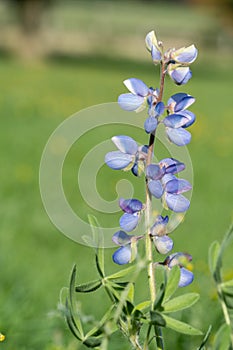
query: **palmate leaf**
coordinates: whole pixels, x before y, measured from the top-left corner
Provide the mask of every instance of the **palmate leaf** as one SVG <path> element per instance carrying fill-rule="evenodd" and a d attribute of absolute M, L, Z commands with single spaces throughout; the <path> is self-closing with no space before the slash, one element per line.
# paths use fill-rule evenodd
<path fill-rule="evenodd" d="M 228 350 L 230 349 L 231 337 L 230 339 L 231 333 L 231 329 L 229 325 L 225 324 L 221 326 L 221 327 L 216 334 L 213 347 L 213 350 Z"/>
<path fill-rule="evenodd" d="M 166 313 L 174 312 L 188 308 L 195 304 L 198 300 L 200 296 L 196 293 L 188 293 L 183 295 L 182 295 L 172 299 L 162 304 L 163 308 L 163 312 Z"/>
<path fill-rule="evenodd" d="M 170 271 L 168 271 L 167 277 L 167 281 L 164 298 L 164 302 L 165 302 L 170 299 L 175 292 L 178 288 L 178 284 L 180 279 L 180 269 L 178 266 L 174 266 Z"/>
<path fill-rule="evenodd" d="M 166 323 L 166 327 L 167 327 L 176 331 L 177 332 L 184 334 L 191 335 L 202 335 L 202 332 L 199 330 L 188 324 L 177 320 L 167 316 L 163 314 L 163 317 Z"/>

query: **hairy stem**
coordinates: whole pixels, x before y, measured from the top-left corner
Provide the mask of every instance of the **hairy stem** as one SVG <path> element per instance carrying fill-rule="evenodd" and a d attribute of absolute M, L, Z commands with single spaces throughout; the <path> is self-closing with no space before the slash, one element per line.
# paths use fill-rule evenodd
<path fill-rule="evenodd" d="M 153 260 L 153 246 L 150 234 L 150 227 L 152 223 L 152 198 L 148 188 L 148 182 L 146 178 L 146 202 L 145 219 L 145 223 L 147 232 L 145 246 L 146 244 L 146 256 L 149 262 L 148 269 L 148 279 L 150 292 L 151 304 L 151 310 L 155 309 L 154 308 L 154 304 L 156 299 L 156 284 L 154 271 Z M 154 150 L 155 136 L 155 132 L 150 134 L 148 153 L 147 161 L 146 166 L 150 165 L 152 163 Z M 160 87 L 158 99 L 157 103 L 162 101 L 164 88 L 165 76 L 166 72 L 165 65 L 162 61 L 161 66 Z M 161 333 L 158 327 L 155 327 L 155 332 L 157 345 L 158 349 L 163 349 L 163 343 Z"/>

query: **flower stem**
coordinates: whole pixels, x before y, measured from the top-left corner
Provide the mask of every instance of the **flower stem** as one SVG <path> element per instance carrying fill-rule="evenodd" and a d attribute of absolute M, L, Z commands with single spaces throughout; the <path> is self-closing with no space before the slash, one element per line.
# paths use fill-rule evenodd
<path fill-rule="evenodd" d="M 156 299 L 156 283 L 154 271 L 153 260 L 153 246 L 150 234 L 150 227 L 152 223 L 152 198 L 148 188 L 148 182 L 146 178 L 146 204 L 145 217 L 146 233 L 147 231 L 145 243 L 146 249 L 146 257 L 149 262 L 148 269 L 147 274 L 148 272 L 148 278 L 150 294 L 151 302 L 151 310 L 155 309 L 154 308 L 154 304 Z M 155 132 L 150 134 L 148 152 L 147 161 L 146 166 L 150 165 L 152 162 L 154 152 L 155 136 Z M 165 77 L 166 71 L 164 62 L 162 62 L 161 65 L 160 88 L 157 103 L 162 101 L 164 88 Z M 157 346 L 158 349 L 164 349 L 162 336 L 159 327 L 155 327 L 155 331 Z"/>
<path fill-rule="evenodd" d="M 148 276 L 150 292 L 151 300 L 151 309 L 153 310 L 156 297 L 156 285 L 154 273 L 153 260 L 152 243 L 150 235 L 150 229 L 152 214 L 152 200 L 150 192 L 149 192 L 147 180 L 146 181 L 146 200 L 145 223 L 147 232 L 146 239 L 146 255 L 149 262 L 148 269 Z M 150 134 L 148 153 L 147 162 L 146 166 L 150 165 L 152 161 L 153 157 L 154 150 L 155 136 L 155 132 Z M 165 77 L 166 72 L 165 69 L 165 65 L 162 60 L 161 66 L 160 87 L 158 99 L 157 103 L 161 101 L 163 96 Z"/>

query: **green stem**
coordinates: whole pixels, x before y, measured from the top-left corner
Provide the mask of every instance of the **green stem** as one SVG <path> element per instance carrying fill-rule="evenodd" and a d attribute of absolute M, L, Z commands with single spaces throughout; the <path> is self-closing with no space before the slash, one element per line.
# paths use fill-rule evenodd
<path fill-rule="evenodd" d="M 147 273 L 148 275 L 149 288 L 150 292 L 151 304 L 151 310 L 155 309 L 154 308 L 154 304 L 156 299 L 156 283 L 154 271 L 153 260 L 153 246 L 150 234 L 150 229 L 152 217 L 152 198 L 148 188 L 148 182 L 146 178 L 146 204 L 145 217 L 146 233 L 147 231 L 145 244 L 146 248 L 146 256 L 148 261 L 149 261 Z M 147 161 L 146 166 L 150 165 L 152 162 L 154 151 L 155 136 L 155 132 L 150 134 Z M 160 89 L 157 103 L 162 101 L 164 88 L 165 76 L 166 72 L 165 69 L 165 65 L 163 61 L 161 64 L 160 88 Z M 161 333 L 158 337 L 157 333 L 160 332 L 159 328 L 155 327 L 156 340 L 158 349 L 164 349 L 163 342 L 161 344 Z"/>
<path fill-rule="evenodd" d="M 154 328 L 156 339 L 157 346 L 157 350 L 164 350 L 164 345 L 162 332 L 160 327 L 156 326 Z"/>

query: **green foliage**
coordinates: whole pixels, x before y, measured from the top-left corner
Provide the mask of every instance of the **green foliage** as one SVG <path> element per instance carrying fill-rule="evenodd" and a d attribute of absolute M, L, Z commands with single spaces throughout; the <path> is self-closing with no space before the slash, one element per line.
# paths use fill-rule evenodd
<path fill-rule="evenodd" d="M 67 282 L 67 272 L 77 260 L 79 281 L 86 281 L 86 272 L 85 267 L 93 258 L 91 249 L 81 246 L 65 238 L 52 226 L 42 207 L 38 189 L 38 168 L 43 148 L 50 134 L 68 116 L 81 109 L 99 102 L 115 101 L 116 92 L 113 86 L 121 92 L 123 87 L 119 81 L 125 78 L 126 71 L 133 76 L 141 72 L 143 81 L 148 82 L 152 71 L 143 62 L 113 59 L 102 57 L 62 57 L 42 62 L 26 62 L 13 60 L 2 51 L 0 62 L 2 89 L 0 99 L 0 109 L 2 117 L 1 130 L 1 157 L 4 168 L 1 174 L 1 212 L 0 261 L 2 266 L 0 295 L 1 303 L 1 330 L 6 335 L 6 339 L 1 345 L 1 349 L 34 350 L 48 349 L 57 350 L 83 350 L 82 345 L 77 345 L 64 327 L 64 322 L 55 311 L 58 292 Z M 232 158 L 232 100 L 228 97 L 232 87 L 232 64 L 225 51 L 220 48 L 212 55 L 205 49 L 195 68 L 196 77 L 192 83 L 192 92 L 199 100 L 199 105 L 194 109 L 202 116 L 198 118 L 198 125 L 191 128 L 195 144 L 190 149 L 194 166 L 199 169 L 195 173 L 195 194 L 192 199 L 192 213 L 181 227 L 176 239 L 180 249 L 192 247 L 196 259 L 195 272 L 194 291 L 200 288 L 202 297 L 195 314 L 187 312 L 186 319 L 199 320 L 202 328 L 206 329 L 206 324 L 214 322 L 217 329 L 221 324 L 218 306 L 213 298 L 205 263 L 207 247 L 213 239 L 220 239 L 222 230 L 231 215 L 232 201 L 232 175 L 228 168 Z M 186 38 L 184 29 L 191 25 L 193 29 L 188 32 L 193 38 L 193 30 L 199 32 L 198 37 L 203 39 L 202 31 L 209 32 L 212 19 L 209 13 L 194 13 L 183 6 L 181 12 L 175 4 L 171 7 L 156 5 L 156 10 L 149 10 L 151 25 L 156 21 L 165 35 L 171 28 L 179 26 L 178 34 Z M 85 221 L 87 212 L 94 213 L 102 223 L 102 213 L 96 213 L 83 202 L 76 206 L 78 195 L 74 190 L 77 174 L 72 166 L 81 160 L 87 149 L 85 139 L 80 143 L 79 152 L 70 152 L 64 165 L 64 184 L 67 198 L 75 210 Z M 106 22 L 106 26 L 96 26 L 89 18 L 96 19 L 96 12 L 87 11 L 83 20 L 83 10 L 74 12 L 71 5 L 70 13 L 79 16 L 80 20 L 70 20 L 69 14 L 63 10 L 63 6 L 59 9 L 60 17 L 64 19 L 66 28 L 79 26 L 84 32 L 89 29 L 89 25 L 106 33 L 106 27 L 113 22 L 109 19 L 113 16 L 115 28 L 119 22 L 119 12 L 123 12 L 120 5 L 117 12 L 112 13 L 110 4 L 107 17 L 101 6 L 97 7 Z M 147 20 L 148 11 L 142 5 L 134 9 L 134 15 L 129 17 L 130 4 L 124 12 L 124 22 L 119 29 L 124 34 L 129 31 L 134 35 L 136 30 L 141 35 L 146 21 L 140 21 L 143 15 Z M 168 348 L 189 349 L 190 340 L 175 333 L 167 340 Z M 106 188 L 106 173 L 102 171 L 103 177 L 97 179 L 98 188 L 103 197 L 112 200 L 116 193 Z M 105 299 L 96 293 L 95 313 L 99 314 L 105 305 Z M 110 349 L 119 350 L 119 338 L 114 338 Z M 139 289 L 143 296 L 145 287 L 141 278 Z M 99 134 L 93 132 L 91 141 L 99 140 Z M 128 346 L 121 337 L 122 349 L 128 350 Z M 112 173 L 112 184 L 117 180 L 117 175 Z M 220 186 L 216 185 L 224 174 L 224 180 Z M 111 251 L 106 251 L 106 258 L 109 262 Z M 93 309 L 89 302 L 86 306 L 88 312 Z M 61 29 L 55 13 L 54 22 Z M 167 94 L 172 93 L 172 87 L 168 86 Z M 206 169 L 214 169 L 210 176 Z M 222 128 L 219 127 L 219 114 L 221 118 Z M 228 256 L 229 270 L 232 258 Z M 166 26 L 162 27 L 166 17 Z M 119 127 L 119 133 L 125 131 Z M 116 215 L 114 223 L 119 219 Z M 107 129 L 107 134 L 113 130 Z M 95 279 L 92 273 L 90 279 Z M 140 27 L 134 25 L 140 23 Z M 219 104 L 214 102 L 221 100 Z"/>
<path fill-rule="evenodd" d="M 233 345 L 233 337 L 231 320 L 230 313 L 233 308 L 233 280 L 223 281 L 222 272 L 223 262 L 223 258 L 226 251 L 232 241 L 233 237 L 233 224 L 232 224 L 222 240 L 221 245 L 216 241 L 212 243 L 209 249 L 209 267 L 213 278 L 215 282 L 218 296 L 222 309 L 225 321 L 225 322 L 216 334 L 213 349 L 215 350 L 232 349 Z"/>
<path fill-rule="evenodd" d="M 213 347 L 213 350 L 227 350 L 232 349 L 231 342 L 231 328 L 229 325 L 225 324 L 223 324 L 218 331 L 215 336 Z"/>
<path fill-rule="evenodd" d="M 151 301 L 146 300 L 136 304 L 134 292 L 135 284 L 141 271 L 145 269 L 147 264 L 139 260 L 133 265 L 108 276 L 104 275 L 105 265 L 98 269 L 99 263 L 99 249 L 95 246 L 95 261 L 100 278 L 87 283 L 76 285 L 76 267 L 74 266 L 71 275 L 69 290 L 66 297 L 61 299 L 62 309 L 68 325 L 75 337 L 86 346 L 90 348 L 102 348 L 109 338 L 119 328 L 126 337 L 131 343 L 135 349 L 141 349 L 140 343 L 149 344 L 154 337 L 150 338 L 152 327 L 155 329 L 155 336 L 161 340 L 161 332 L 160 328 L 169 328 L 179 333 L 194 336 L 203 334 L 201 331 L 186 323 L 177 320 L 167 314 L 183 310 L 192 306 L 198 301 L 199 297 L 198 293 L 188 293 L 176 297 L 172 297 L 178 287 L 179 279 L 179 270 L 176 266 L 170 271 L 163 267 L 163 280 L 158 290 L 157 297 L 151 310 Z M 112 304 L 99 322 L 95 321 L 92 328 L 85 333 L 82 317 L 79 310 L 76 301 L 76 295 L 90 293 L 97 291 L 100 287 L 104 288 Z M 147 337 L 143 340 L 140 335 L 142 329 L 148 326 Z M 121 279 L 127 277 L 127 282 Z M 104 263 L 104 257 L 100 258 Z"/>

